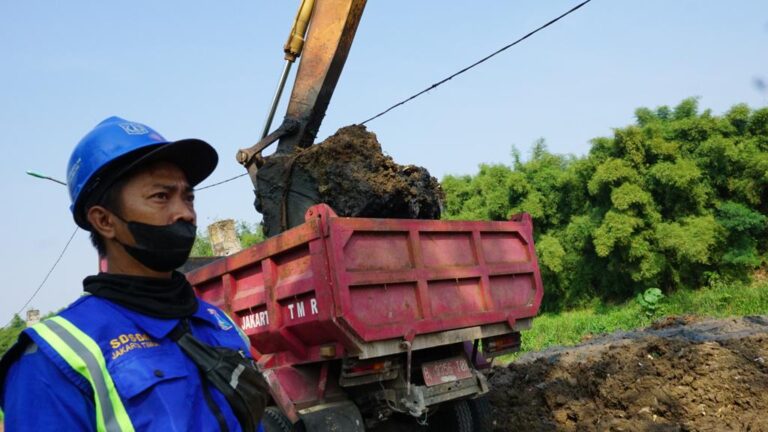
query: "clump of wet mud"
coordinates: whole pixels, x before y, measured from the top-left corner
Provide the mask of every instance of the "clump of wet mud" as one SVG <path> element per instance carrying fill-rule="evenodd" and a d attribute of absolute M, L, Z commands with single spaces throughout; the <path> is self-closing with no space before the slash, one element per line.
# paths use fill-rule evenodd
<path fill-rule="evenodd" d="M 265 165 L 259 170 L 256 207 L 264 216 L 264 224 L 268 235 L 273 235 L 285 229 L 302 223 L 305 210 L 313 204 L 326 203 L 340 216 L 360 217 L 424 219 L 440 219 L 443 193 L 439 183 L 425 168 L 412 165 L 399 165 L 390 157 L 384 154 L 375 134 L 359 124 L 342 128 L 321 143 L 288 155 L 274 155 L 269 157 Z"/>
<path fill-rule="evenodd" d="M 340 216 L 365 217 L 436 219 L 440 217 L 442 194 L 439 182 L 424 168 L 412 165 L 399 165 L 390 157 L 384 154 L 375 134 L 366 130 L 365 126 L 353 125 L 341 129 L 324 141 L 301 152 L 293 163 L 316 179 L 320 201 L 330 205 Z"/>
<path fill-rule="evenodd" d="M 747 317 L 742 319 L 693 321 L 687 318 L 667 320 L 645 330 L 600 337 L 576 347 L 564 347 L 527 355 L 505 368 L 495 367 L 490 374 L 491 392 L 489 396 L 496 413 L 495 431 L 720 431 L 727 430 L 768 431 L 768 321 L 765 317 Z"/>

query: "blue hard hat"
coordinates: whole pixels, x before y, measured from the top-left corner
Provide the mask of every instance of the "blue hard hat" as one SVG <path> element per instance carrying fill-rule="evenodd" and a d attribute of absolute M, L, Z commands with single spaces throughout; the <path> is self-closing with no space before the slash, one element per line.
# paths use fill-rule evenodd
<path fill-rule="evenodd" d="M 80 141 L 72 153 L 67 168 L 67 183 L 71 200 L 70 209 L 78 226 L 90 231 L 90 225 L 85 217 L 86 204 L 93 203 L 118 179 L 139 165 L 158 160 L 168 161 L 178 166 L 185 174 L 190 185 L 194 187 L 211 174 L 217 165 L 218 156 L 214 148 L 200 139 L 187 139 L 176 141 L 169 141 L 149 126 L 113 116 L 101 122 Z"/>

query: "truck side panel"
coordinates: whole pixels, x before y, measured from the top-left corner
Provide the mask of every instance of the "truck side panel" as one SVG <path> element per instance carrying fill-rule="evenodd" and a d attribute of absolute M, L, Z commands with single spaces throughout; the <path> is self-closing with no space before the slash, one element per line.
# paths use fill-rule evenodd
<path fill-rule="evenodd" d="M 503 222 L 474 222 L 349 218 L 337 218 L 326 205 L 311 207 L 304 224 L 238 253 L 191 272 L 188 277 L 202 298 L 221 307 L 231 315 L 250 339 L 256 354 L 267 367 L 307 363 L 362 353 L 361 347 L 393 340 L 413 340 L 416 336 L 459 329 L 501 324 L 513 327 L 516 321 L 536 316 L 543 292 L 532 239 L 532 224 L 529 216 L 523 215 L 516 220 Z"/>

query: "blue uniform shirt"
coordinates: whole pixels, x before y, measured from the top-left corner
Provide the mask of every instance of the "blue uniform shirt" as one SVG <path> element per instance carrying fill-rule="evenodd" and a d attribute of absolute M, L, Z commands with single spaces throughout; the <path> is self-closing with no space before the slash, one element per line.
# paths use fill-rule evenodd
<path fill-rule="evenodd" d="M 74 324 L 97 342 L 104 356 L 107 368 L 136 431 L 217 431 L 219 427 L 216 417 L 205 401 L 201 377 L 197 367 L 168 336 L 179 320 L 148 317 L 92 295 L 85 295 L 59 314 Z M 21 336 L 13 358 L 2 359 L 6 363 L 11 362 L 4 383 L 0 374 L 0 406 L 5 410 L 5 431 L 95 431 L 95 409 L 92 389 L 88 381 L 76 372 L 34 331 L 27 329 Z M 241 331 L 216 307 L 200 300 L 198 310 L 190 319 L 192 334 L 205 343 L 248 352 L 248 343 Z M 205 382 L 214 401 L 221 411 L 230 431 L 242 431 L 236 418 L 223 395 L 211 385 Z"/>

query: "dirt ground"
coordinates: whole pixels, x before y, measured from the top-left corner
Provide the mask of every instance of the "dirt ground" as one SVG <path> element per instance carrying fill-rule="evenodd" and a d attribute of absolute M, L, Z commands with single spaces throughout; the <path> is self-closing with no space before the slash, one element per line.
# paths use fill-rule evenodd
<path fill-rule="evenodd" d="M 492 389 L 488 396 L 494 409 L 494 431 L 629 431 L 652 432 L 681 431 L 768 431 L 768 316 L 719 320 L 697 320 L 690 318 L 667 318 L 646 329 L 629 332 L 620 332 L 588 340 L 576 347 L 559 347 L 525 355 L 507 367 L 494 367 L 488 374 Z M 376 428 L 376 432 L 421 432 L 430 430 L 402 420 Z"/>
<path fill-rule="evenodd" d="M 696 321 L 689 318 L 668 318 L 645 330 L 619 333 L 590 340 L 576 347 L 558 348 L 525 355 L 506 368 L 496 367 L 489 374 L 493 389 L 489 396 L 496 412 L 495 431 L 768 431 L 768 317 L 746 317 L 737 319 Z"/>

